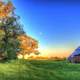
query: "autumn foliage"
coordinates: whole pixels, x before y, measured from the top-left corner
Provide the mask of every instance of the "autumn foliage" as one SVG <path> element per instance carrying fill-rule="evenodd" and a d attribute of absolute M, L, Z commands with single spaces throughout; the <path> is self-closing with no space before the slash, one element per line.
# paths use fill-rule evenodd
<path fill-rule="evenodd" d="M 20 49 L 21 49 L 19 53 L 17 54 L 22 54 L 24 58 L 25 56 L 26 55 L 30 55 L 31 53 L 38 54 L 39 53 L 38 50 L 38 41 L 37 41 L 31 37 L 26 35 L 21 35 L 17 37 L 19 38 L 18 39 L 20 42 Z"/>
<path fill-rule="evenodd" d="M 9 15 L 12 11 L 14 8 L 11 2 L 8 2 L 6 5 L 4 2 L 0 2 L 0 18 L 4 18 L 9 16 Z"/>
<path fill-rule="evenodd" d="M 31 37 L 27 35 L 26 34 L 23 29 L 19 21 L 18 21 L 20 17 L 15 14 L 14 11 L 15 9 L 11 1 L 6 2 L 8 3 L 1 1 L 0 2 L 0 56 L 1 60 L 2 58 L 1 59 L 2 55 L 8 58 L 9 60 L 9 58 L 11 59 L 16 58 L 17 55 L 22 55 L 24 59 L 25 54 L 26 55 L 30 55 L 31 53 L 38 54 L 39 54 L 38 49 L 38 42 L 34 39 Z"/>

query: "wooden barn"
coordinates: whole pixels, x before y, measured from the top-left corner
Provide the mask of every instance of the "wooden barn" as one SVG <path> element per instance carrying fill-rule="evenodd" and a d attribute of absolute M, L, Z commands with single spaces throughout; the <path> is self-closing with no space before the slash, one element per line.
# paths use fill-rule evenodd
<path fill-rule="evenodd" d="M 72 63 L 80 63 L 80 47 L 79 47 L 68 57 L 68 61 Z"/>

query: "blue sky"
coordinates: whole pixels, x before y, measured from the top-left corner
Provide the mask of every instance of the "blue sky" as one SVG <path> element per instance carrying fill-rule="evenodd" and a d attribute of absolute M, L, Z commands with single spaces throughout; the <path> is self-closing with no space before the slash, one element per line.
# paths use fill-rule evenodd
<path fill-rule="evenodd" d="M 66 0 L 56 0 L 58 1 L 54 0 L 13 0 L 13 3 L 16 8 L 16 14 L 20 16 L 21 18 L 21 23 L 25 26 L 23 27 L 26 33 L 39 41 L 40 47 L 43 48 L 51 50 L 55 50 L 55 47 L 57 51 L 58 49 L 62 48 L 61 50 L 65 51 L 64 50 L 64 46 L 66 50 L 69 49 L 75 48 L 80 45 L 80 2 L 75 0 L 75 1 L 72 2 L 71 0 L 70 1 L 68 0 L 64 1 Z"/>

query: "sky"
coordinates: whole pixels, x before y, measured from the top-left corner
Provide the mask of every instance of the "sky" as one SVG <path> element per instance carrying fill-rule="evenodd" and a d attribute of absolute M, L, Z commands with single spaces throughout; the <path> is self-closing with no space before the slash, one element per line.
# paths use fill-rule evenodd
<path fill-rule="evenodd" d="M 77 0 L 72 0 L 74 1 L 70 0 L 12 0 L 13 3 L 16 8 L 15 13 L 21 17 L 20 21 L 23 26 L 23 28 L 25 31 L 27 35 L 29 35 L 39 41 L 39 49 L 41 53 L 41 55 L 56 56 L 66 56 L 70 55 L 73 51 L 73 50 L 79 46 L 80 46 L 80 2 Z"/>

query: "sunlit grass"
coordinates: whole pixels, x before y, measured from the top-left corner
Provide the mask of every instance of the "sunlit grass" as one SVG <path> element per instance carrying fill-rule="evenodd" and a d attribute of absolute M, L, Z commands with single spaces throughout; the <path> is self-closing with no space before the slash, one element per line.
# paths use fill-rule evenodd
<path fill-rule="evenodd" d="M 11 60 L 13 61 L 3 62 L 5 63 L 0 63 L 0 80 L 80 80 L 80 64 L 73 64 L 66 61 L 61 61 L 45 60 Z"/>

